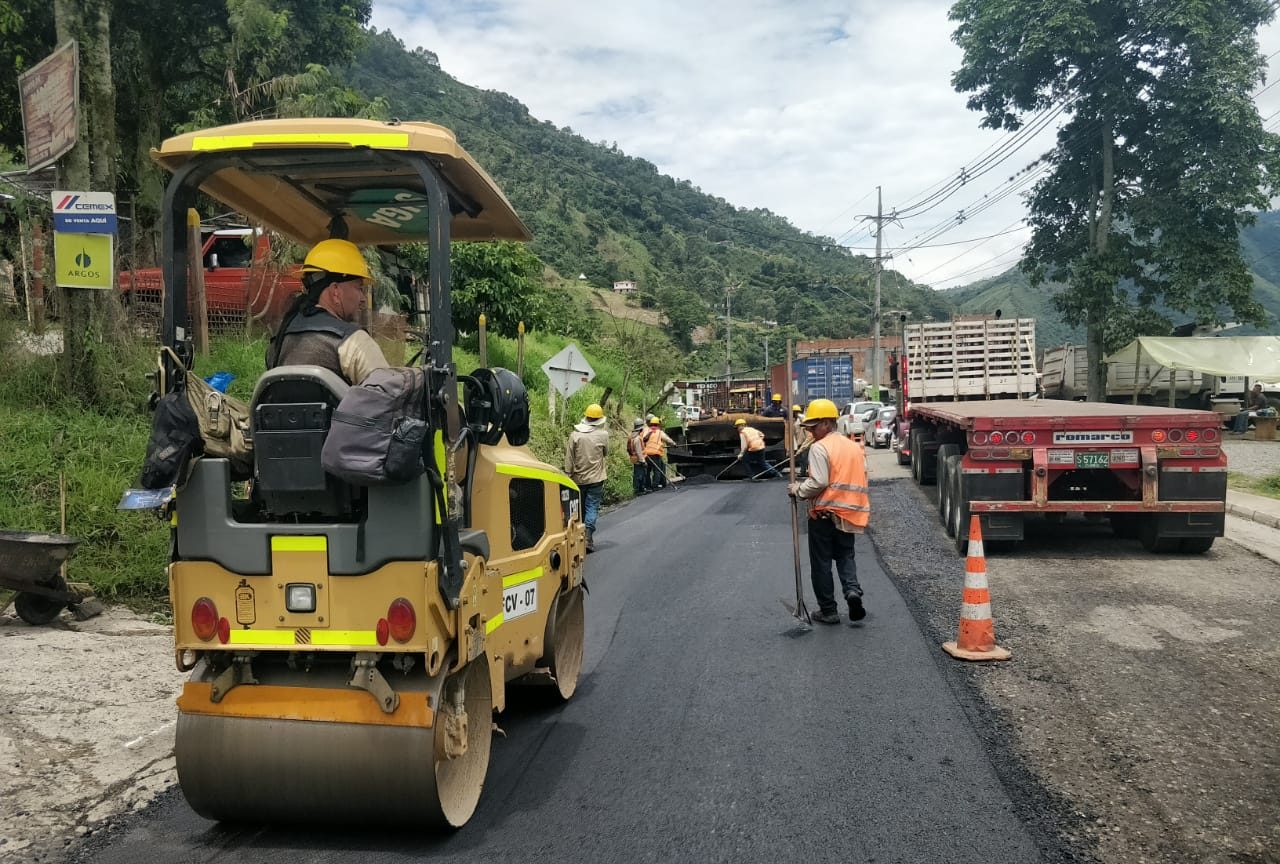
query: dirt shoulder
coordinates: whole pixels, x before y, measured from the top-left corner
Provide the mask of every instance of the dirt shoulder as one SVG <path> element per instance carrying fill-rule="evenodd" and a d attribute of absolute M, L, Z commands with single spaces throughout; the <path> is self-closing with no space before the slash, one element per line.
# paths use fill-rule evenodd
<path fill-rule="evenodd" d="M 89 621 L 77 622 L 67 614 L 50 626 L 32 627 L 15 617 L 11 607 L 0 614 L 0 768 L 0 863 L 60 860 L 76 838 L 104 829 L 113 816 L 143 808 L 174 782 L 173 759 L 174 703 L 184 677 L 174 667 L 170 629 L 118 606 Z"/>
<path fill-rule="evenodd" d="M 1012 551 L 987 558 L 998 642 L 1014 651 L 1012 662 L 965 666 L 945 661 L 951 681 L 980 698 L 976 721 L 1017 757 L 1000 771 L 1012 787 L 1025 783 L 1027 771 L 1056 811 L 1044 827 L 1088 856 L 1110 864 L 1149 862 L 1280 862 L 1280 646 L 1274 637 L 1280 604 L 1280 565 L 1226 539 L 1205 556 L 1149 556 L 1136 542 L 1116 539 L 1105 524 L 1071 521 L 1061 525 L 1029 524 L 1027 540 Z M 885 564 L 928 634 L 940 641 L 955 637 L 964 567 L 939 524 L 931 499 L 877 453 L 873 537 Z"/>

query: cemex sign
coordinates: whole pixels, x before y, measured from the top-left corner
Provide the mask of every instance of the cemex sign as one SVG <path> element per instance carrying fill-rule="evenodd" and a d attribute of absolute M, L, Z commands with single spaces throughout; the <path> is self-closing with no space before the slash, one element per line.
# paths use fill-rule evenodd
<path fill-rule="evenodd" d="M 567 400 L 585 384 L 593 380 L 595 374 L 578 347 L 571 343 L 540 367 L 548 377 L 550 387 Z"/>
<path fill-rule="evenodd" d="M 98 234 L 117 234 L 117 219 L 114 194 L 106 192 L 83 192 L 56 190 L 51 193 L 55 231 Z"/>
<path fill-rule="evenodd" d="M 51 194 L 54 216 L 54 250 L 56 283 L 59 287 L 110 290 L 114 282 L 114 254 L 113 244 L 117 223 L 113 193 L 55 190 Z"/>

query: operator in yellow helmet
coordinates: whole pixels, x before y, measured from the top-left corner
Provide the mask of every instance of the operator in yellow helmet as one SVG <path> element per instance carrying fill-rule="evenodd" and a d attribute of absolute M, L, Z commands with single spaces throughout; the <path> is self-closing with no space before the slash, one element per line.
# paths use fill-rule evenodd
<path fill-rule="evenodd" d="M 666 473 L 665 457 L 669 446 L 674 446 L 676 442 L 668 436 L 662 427 L 660 418 L 650 414 L 647 423 L 648 427 L 642 435 L 642 452 L 649 472 L 648 483 L 650 491 L 656 491 L 667 486 L 669 482 Z"/>
<path fill-rule="evenodd" d="M 355 323 L 362 309 L 368 306 L 368 294 L 372 279 L 367 263 L 358 247 L 346 240 L 328 239 L 316 244 L 306 257 L 301 269 L 304 292 L 297 297 L 284 315 L 267 352 L 267 368 L 289 365 L 314 365 L 330 370 L 352 385 L 360 384 L 371 371 L 389 366 L 381 349 L 367 331 Z"/>
<path fill-rule="evenodd" d="M 767 417 L 778 418 L 784 416 L 784 412 L 782 400 L 782 395 L 779 393 L 772 393 L 770 404 L 761 411 L 761 416 Z"/>
<path fill-rule="evenodd" d="M 587 533 L 587 552 L 594 552 L 594 536 L 607 473 L 607 453 L 609 437 L 604 412 L 601 405 L 593 403 L 586 407 L 582 421 L 575 425 L 566 446 L 565 459 L 565 471 L 580 488 L 583 512 L 582 517 Z"/>
<path fill-rule="evenodd" d="M 809 448 L 808 477 L 802 482 L 791 482 L 788 494 L 808 502 L 808 539 L 812 583 L 819 609 L 811 618 L 822 624 L 839 624 L 839 619 L 831 568 L 834 564 L 848 608 L 850 623 L 856 623 L 866 616 L 862 600 L 863 592 L 857 578 L 854 551 L 856 536 L 864 531 L 869 522 L 870 506 L 865 452 L 860 444 L 834 432 L 839 415 L 836 405 L 828 399 L 815 399 L 808 404 L 803 425 L 814 440 Z"/>

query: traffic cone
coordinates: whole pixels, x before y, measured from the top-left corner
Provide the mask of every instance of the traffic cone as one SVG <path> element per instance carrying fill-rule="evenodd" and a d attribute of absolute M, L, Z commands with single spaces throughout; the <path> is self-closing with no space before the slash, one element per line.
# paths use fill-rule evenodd
<path fill-rule="evenodd" d="M 973 514 L 968 536 L 968 550 L 962 607 L 957 641 L 944 643 L 942 647 L 949 654 L 958 659 L 976 661 L 1009 660 L 1012 652 L 995 644 L 994 629 L 979 516 Z"/>

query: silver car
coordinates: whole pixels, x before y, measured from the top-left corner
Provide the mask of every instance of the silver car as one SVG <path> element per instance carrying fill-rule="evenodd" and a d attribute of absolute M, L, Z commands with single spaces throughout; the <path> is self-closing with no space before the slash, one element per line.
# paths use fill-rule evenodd
<path fill-rule="evenodd" d="M 855 402 L 847 403 L 844 412 L 838 422 L 838 431 L 848 437 L 855 438 L 862 438 L 867 427 L 868 420 L 873 420 L 879 411 L 884 407 L 883 403 L 876 401 Z"/>
<path fill-rule="evenodd" d="M 891 406 L 880 409 L 874 421 L 868 436 L 873 446 L 877 449 L 890 446 L 894 433 L 897 415 L 897 408 Z"/>

